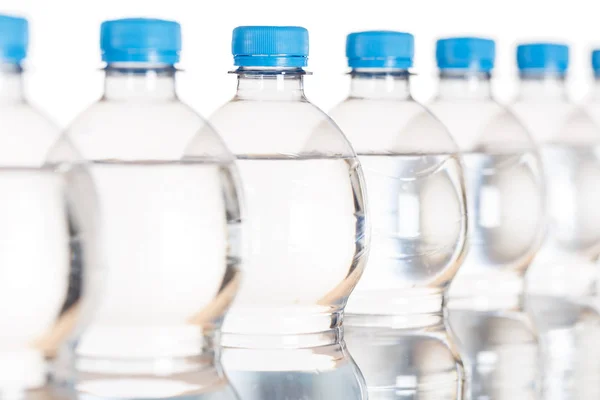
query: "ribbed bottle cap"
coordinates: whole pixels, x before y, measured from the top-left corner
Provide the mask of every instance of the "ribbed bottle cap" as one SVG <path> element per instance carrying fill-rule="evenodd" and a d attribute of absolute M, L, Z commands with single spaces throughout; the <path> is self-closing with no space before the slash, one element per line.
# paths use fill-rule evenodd
<path fill-rule="evenodd" d="M 139 18 L 128 18 L 102 22 L 101 28 L 101 42 L 102 60 L 108 63 L 119 62 L 144 62 L 174 64 L 178 62 L 181 48 L 181 31 L 180 26 L 177 22 L 157 19 Z"/>
<path fill-rule="evenodd" d="M 548 72 L 562 74 L 567 72 L 569 64 L 569 46 L 557 43 L 531 43 L 529 44 L 522 44 L 517 47 L 517 61 L 518 69 L 522 72 Z"/>
<path fill-rule="evenodd" d="M 352 33 L 347 36 L 346 47 L 346 55 L 348 59 L 348 66 L 351 68 L 386 68 L 407 69 L 413 67 L 414 45 L 414 36 L 408 33 L 391 31 L 366 31 Z"/>
<path fill-rule="evenodd" d="M 453 37 L 438 40 L 436 44 L 436 58 L 438 68 L 442 70 L 447 69 L 469 70 L 485 72 L 489 72 L 494 68 L 495 56 L 495 42 L 491 39 L 475 37 Z"/>
<path fill-rule="evenodd" d="M 26 58 L 28 46 L 28 21 L 23 18 L 4 14 L 0 14 L 0 60 L 4 62 L 19 64 Z"/>
<path fill-rule="evenodd" d="M 241 26 L 233 29 L 232 40 L 232 51 L 235 66 L 250 67 L 306 67 L 309 51 L 309 43 L 308 32 L 305 28 L 292 26 Z"/>

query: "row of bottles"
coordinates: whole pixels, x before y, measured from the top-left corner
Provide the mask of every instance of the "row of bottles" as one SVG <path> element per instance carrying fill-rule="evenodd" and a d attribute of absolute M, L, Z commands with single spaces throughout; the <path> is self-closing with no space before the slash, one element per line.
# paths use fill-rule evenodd
<path fill-rule="evenodd" d="M 29 105 L 23 95 L 21 65 L 27 54 L 27 21 L 0 15 L 0 363 L 0 397 L 103 399 L 191 398 L 201 400 L 501 399 L 588 400 L 600 395 L 599 308 L 596 291 L 600 230 L 600 211 L 595 186 L 600 179 L 600 132 L 592 118 L 600 119 L 600 104 L 577 107 L 566 98 L 564 82 L 568 68 L 568 47 L 554 43 L 519 45 L 517 57 L 522 87 L 516 101 L 506 108 L 493 99 L 490 84 L 495 58 L 494 41 L 478 38 L 449 38 L 438 41 L 436 54 L 440 77 L 438 94 L 427 107 L 413 100 L 409 90 L 415 43 L 411 34 L 387 31 L 358 32 L 348 35 L 346 50 L 351 79 L 350 96 L 327 114 L 309 102 L 302 91 L 308 57 L 308 32 L 302 27 L 238 27 L 233 31 L 232 50 L 237 78 L 237 94 L 206 121 L 178 98 L 174 85 L 182 42 L 177 22 L 139 18 L 108 21 L 101 25 L 102 60 L 106 63 L 104 95 L 61 132 Z M 600 54 L 594 53 L 594 66 L 600 66 Z"/>
<path fill-rule="evenodd" d="M 598 104 L 589 104 L 587 111 L 570 103 L 567 98 L 564 83 L 569 63 L 568 47 L 561 45 L 538 45 L 519 49 L 517 56 L 521 77 L 521 92 L 511 108 L 523 122 L 537 144 L 545 177 L 546 207 L 547 218 L 545 240 L 531 265 L 527 278 L 528 300 L 526 304 L 539 334 L 543 375 L 542 387 L 547 399 L 591 399 L 600 396 L 599 372 L 600 368 L 599 347 L 595 344 L 600 320 L 596 288 L 598 281 L 596 260 L 600 252 L 600 210 L 596 206 L 599 196 L 594 189 L 600 179 L 599 131 L 592 118 L 600 116 Z"/>

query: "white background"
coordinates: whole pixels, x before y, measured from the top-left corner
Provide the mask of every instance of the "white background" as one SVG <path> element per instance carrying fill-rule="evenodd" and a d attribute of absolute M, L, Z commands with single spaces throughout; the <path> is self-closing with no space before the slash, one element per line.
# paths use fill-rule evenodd
<path fill-rule="evenodd" d="M 327 111 L 346 95 L 348 87 L 344 54 L 345 35 L 351 31 L 373 29 L 388 29 L 412 32 L 416 39 L 414 94 L 417 99 L 426 100 L 435 92 L 435 76 L 434 46 L 436 38 L 446 35 L 484 35 L 497 40 L 497 65 L 494 84 L 499 99 L 506 102 L 515 91 L 514 44 L 522 40 L 561 40 L 571 45 L 572 68 L 569 84 L 574 98 L 580 99 L 592 83 L 588 52 L 595 44 L 600 46 L 600 5 L 594 0 L 553 1 L 549 0 L 361 0 L 159 0 L 1 0 L 0 12 L 18 13 L 29 18 L 31 25 L 31 43 L 28 64 L 28 92 L 32 100 L 63 126 L 101 94 L 102 76 L 99 49 L 99 23 L 105 19 L 138 16 L 166 18 L 180 21 L 183 29 L 183 48 L 179 89 L 181 97 L 206 116 L 231 97 L 235 90 L 235 77 L 226 73 L 233 68 L 230 50 L 231 30 L 238 25 L 301 25 L 309 29 L 311 42 L 309 69 L 315 74 L 307 79 L 306 92 L 310 99 Z"/>

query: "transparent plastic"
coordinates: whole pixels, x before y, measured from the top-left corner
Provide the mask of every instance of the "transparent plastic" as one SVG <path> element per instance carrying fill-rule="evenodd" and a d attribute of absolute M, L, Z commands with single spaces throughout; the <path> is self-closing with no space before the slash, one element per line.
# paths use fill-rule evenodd
<path fill-rule="evenodd" d="M 350 96 L 331 111 L 331 115 L 344 131 L 357 153 L 363 167 L 369 202 L 368 211 L 372 228 L 372 238 L 368 262 L 364 275 L 348 302 L 345 322 L 347 343 L 367 382 L 370 399 L 460 399 L 463 381 L 463 366 L 446 326 L 443 309 L 444 293 L 462 263 L 467 229 L 463 172 L 456 146 L 442 124 L 410 96 L 408 72 L 403 70 L 357 69 L 352 71 Z"/>
<path fill-rule="evenodd" d="M 61 362 L 56 371 L 57 380 L 68 389 L 74 388 L 79 399 L 124 399 L 175 398 L 217 400 L 238 398 L 220 368 L 218 340 L 222 319 L 237 289 L 238 283 L 240 206 L 237 195 L 234 160 L 217 135 L 203 119 L 178 99 L 175 89 L 175 70 L 171 65 L 131 63 L 107 65 L 104 96 L 75 119 L 65 133 L 89 164 L 99 197 L 104 261 L 106 268 L 105 287 L 99 307 L 81 337 L 63 349 Z"/>
<path fill-rule="evenodd" d="M 541 161 L 534 143 L 524 127 L 511 112 L 493 100 L 491 93 L 491 77 L 489 73 L 459 70 L 442 70 L 438 94 L 428 107 L 448 127 L 462 154 L 466 183 L 468 219 L 468 253 L 449 290 L 448 308 L 450 324 L 457 338 L 467 373 L 467 399 L 513 399 L 526 400 L 539 398 L 539 342 L 532 320 L 525 310 L 523 301 L 525 274 L 541 244 L 545 231 L 544 188 Z"/>
<path fill-rule="evenodd" d="M 63 162 L 73 160 L 76 154 L 65 154 L 69 159 L 47 161 L 48 152 L 59 138 L 59 129 L 27 102 L 23 90 L 23 74 L 20 66 L 13 64 L 0 64 L 0 190 L 3 194 L 0 198 L 0 327 L 0 398 L 36 399 L 50 395 L 46 372 L 60 345 L 76 328 L 75 320 L 89 308 L 93 294 L 93 285 L 98 280 L 96 264 L 94 215 L 96 211 L 93 185 L 83 165 L 70 165 Z"/>
<path fill-rule="evenodd" d="M 599 254 L 600 236 L 600 192 L 596 189 L 600 182 L 600 132 L 586 112 L 568 101 L 563 76 L 536 74 L 522 75 L 519 94 L 511 108 L 523 122 L 540 147 L 547 191 L 548 227 L 547 237 L 529 271 L 527 279 L 528 303 L 540 332 L 543 354 L 545 399 L 592 399 L 600 396 L 599 346 L 590 339 L 598 336 L 599 317 L 595 305 L 598 267 L 594 263 Z"/>
<path fill-rule="evenodd" d="M 303 92 L 304 70 L 295 68 L 240 68 L 237 72 L 238 88 L 235 97 L 216 112 L 210 120 L 235 155 L 244 189 L 245 208 L 244 221 L 248 239 L 244 260 L 245 279 L 223 326 L 223 362 L 226 372 L 243 399 L 312 399 L 349 400 L 366 398 L 363 379 L 347 351 L 343 341 L 341 325 L 345 303 L 363 270 L 368 231 L 365 218 L 362 173 L 354 152 L 344 136 L 328 116 L 308 101 Z"/>
<path fill-rule="evenodd" d="M 594 122 L 595 125 L 600 127 L 600 73 L 595 74 L 593 83 L 590 91 L 583 101 L 583 106 L 589 116 Z"/>

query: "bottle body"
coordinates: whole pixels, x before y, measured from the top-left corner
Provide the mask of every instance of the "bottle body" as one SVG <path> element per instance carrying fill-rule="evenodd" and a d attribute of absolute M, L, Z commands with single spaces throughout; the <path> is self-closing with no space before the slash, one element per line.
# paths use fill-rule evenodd
<path fill-rule="evenodd" d="M 26 399 L 48 394 L 46 370 L 56 355 L 59 347 L 77 328 L 76 320 L 90 310 L 98 279 L 95 245 L 95 219 L 96 205 L 93 185 L 84 165 L 72 165 L 68 164 L 77 154 L 69 153 L 67 159 L 47 161 L 47 155 L 59 137 L 59 130 L 27 102 L 22 91 L 23 74 L 19 65 L 1 63 L 0 68 L 0 123 L 2 127 L 0 159 L 0 188 L 3 192 L 0 219 L 2 223 L 0 246 L 2 265 L 0 318 L 3 328 L 0 343 L 0 396 L 18 396 Z"/>
<path fill-rule="evenodd" d="M 328 116 L 305 99 L 302 89 L 304 71 L 300 69 L 241 69 L 238 73 L 238 94 L 210 118 L 236 157 L 245 196 L 245 231 L 249 239 L 244 255 L 247 277 L 223 326 L 224 366 L 235 387 L 243 398 L 256 399 L 272 396 L 302 398 L 363 399 L 362 379 L 343 344 L 341 324 L 346 299 L 362 273 L 368 232 L 365 224 L 362 174 L 352 149 L 337 127 Z M 328 385 L 343 381 L 344 389 L 327 389 Z"/>
<path fill-rule="evenodd" d="M 430 109 L 449 129 L 462 153 L 465 176 L 469 225 L 468 250 L 464 261 L 448 292 L 449 321 L 458 341 L 467 372 L 467 398 L 528 399 L 539 399 L 539 344 L 533 322 L 524 309 L 523 298 L 524 276 L 538 249 L 543 238 L 545 217 L 543 176 L 539 156 L 532 140 L 525 129 L 514 116 L 491 98 L 489 73 L 468 71 L 442 71 L 439 95 L 430 105 Z"/>
<path fill-rule="evenodd" d="M 588 188 L 595 186 L 599 177 L 598 170 L 600 164 L 595 152 L 600 135 L 592 121 L 583 111 L 568 102 L 564 93 L 564 77 L 558 76 L 523 77 L 520 98 L 510 107 L 524 123 L 539 145 L 544 172 L 547 195 L 548 225 L 547 237 L 527 276 L 527 303 L 539 328 L 543 350 L 544 382 L 544 398 L 550 399 L 593 398 L 597 396 L 596 384 L 600 370 L 597 362 L 598 346 L 589 346 L 589 338 L 598 333 L 598 314 L 594 303 L 597 281 L 597 268 L 594 264 L 598 251 L 598 227 L 595 222 L 599 214 L 591 205 L 596 203 L 596 194 Z"/>
<path fill-rule="evenodd" d="M 106 91 L 104 97 L 79 116 L 65 133 L 90 165 L 90 172 L 96 184 L 100 205 L 103 253 L 106 270 L 104 294 L 96 312 L 80 338 L 64 349 L 63 361 L 57 370 L 58 377 L 75 376 L 73 383 L 79 397 L 102 398 L 146 398 L 159 392 L 164 397 L 192 396 L 199 399 L 228 399 L 236 397 L 222 373 L 218 358 L 218 338 L 221 321 L 237 289 L 238 281 L 240 208 L 232 158 L 210 127 L 188 107 L 178 100 L 174 91 L 174 68 L 167 66 L 140 68 L 134 65 L 108 66 L 106 74 Z M 190 142 L 197 143 L 195 151 L 182 158 Z M 194 139 L 195 133 L 201 130 L 203 137 Z"/>
<path fill-rule="evenodd" d="M 600 74 L 594 71 L 594 78 L 595 78 L 590 91 L 584 100 L 582 105 L 584 110 L 593 121 L 596 126 L 600 126 L 600 92 L 599 88 L 600 78 Z M 600 52 L 594 52 L 596 57 L 600 56 Z"/>
<path fill-rule="evenodd" d="M 332 110 L 331 115 L 342 128 L 353 145 L 363 166 L 369 201 L 368 212 L 371 218 L 372 236 L 370 255 L 364 275 L 348 302 L 345 324 L 348 345 L 366 379 L 370 398 L 391 399 L 402 393 L 403 398 L 427 398 L 460 399 L 463 380 L 462 363 L 447 330 L 442 308 L 444 293 L 461 263 L 466 231 L 464 183 L 461 163 L 454 144 L 443 126 L 422 106 L 411 99 L 408 90 L 408 73 L 400 71 L 396 73 L 353 71 L 351 96 Z"/>

